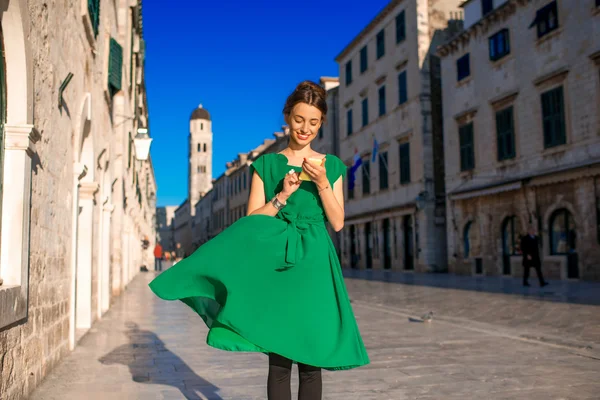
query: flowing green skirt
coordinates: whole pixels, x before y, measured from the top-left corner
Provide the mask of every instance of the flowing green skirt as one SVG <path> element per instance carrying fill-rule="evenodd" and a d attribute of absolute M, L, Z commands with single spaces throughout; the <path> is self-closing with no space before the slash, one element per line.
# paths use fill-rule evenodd
<path fill-rule="evenodd" d="M 156 295 L 165 300 L 181 300 L 199 314 L 209 328 L 207 343 L 216 348 L 231 351 L 275 353 L 297 362 L 330 370 L 349 369 L 368 364 L 369 360 L 350 304 L 336 253 L 323 221 L 300 220 L 290 223 L 282 219 L 261 215 L 253 215 L 241 219 L 196 250 L 193 254 L 158 276 L 149 285 Z"/>

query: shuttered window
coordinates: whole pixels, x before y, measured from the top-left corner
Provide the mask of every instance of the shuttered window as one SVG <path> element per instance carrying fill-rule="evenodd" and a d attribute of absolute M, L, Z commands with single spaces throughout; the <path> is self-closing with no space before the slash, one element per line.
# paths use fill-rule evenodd
<path fill-rule="evenodd" d="M 407 141 L 407 143 L 402 143 L 399 147 L 400 176 L 400 183 L 405 184 L 410 182 L 410 145 Z"/>
<path fill-rule="evenodd" d="M 379 111 L 379 116 L 382 116 L 386 114 L 386 101 L 385 90 L 385 86 L 381 86 L 378 91 Z"/>
<path fill-rule="evenodd" d="M 403 9 L 396 17 L 396 43 L 400 43 L 401 41 L 405 40 L 406 35 L 405 22 L 405 12 Z"/>
<path fill-rule="evenodd" d="M 362 127 L 368 125 L 368 120 L 369 122 L 368 115 L 368 98 L 364 98 L 362 101 L 361 108 L 362 106 Z"/>
<path fill-rule="evenodd" d="M 99 24 L 100 0 L 88 0 L 88 10 L 93 31 L 95 36 L 97 36 L 99 31 Z"/>
<path fill-rule="evenodd" d="M 398 76 L 398 81 L 399 101 L 399 105 L 404 104 L 407 100 L 407 75 L 406 71 L 402 71 Z"/>
<path fill-rule="evenodd" d="M 497 136 L 498 158 L 499 161 L 510 159 L 515 157 L 515 142 L 514 133 L 513 112 L 513 108 L 512 106 L 496 112 L 496 126 Z"/>
<path fill-rule="evenodd" d="M 563 89 L 562 86 L 546 92 L 541 95 L 543 121 L 544 143 L 546 148 L 562 145 L 566 143 L 565 121 L 564 114 Z"/>
<path fill-rule="evenodd" d="M 474 154 L 473 131 L 473 124 L 469 123 L 460 127 L 459 130 L 460 154 L 460 159 L 461 171 L 466 171 L 474 169 L 475 165 Z"/>
<path fill-rule="evenodd" d="M 110 39 L 109 63 L 108 80 L 108 84 L 109 90 L 111 97 L 115 94 L 121 89 L 122 85 L 122 76 L 123 54 L 123 50 L 121 45 L 113 38 Z"/>
<path fill-rule="evenodd" d="M 388 188 L 388 156 L 387 152 L 382 152 L 384 153 L 379 153 L 379 182 L 380 190 L 384 190 Z"/>
<path fill-rule="evenodd" d="M 361 74 L 365 72 L 368 68 L 368 58 L 367 47 L 366 45 L 361 49 L 360 54 L 360 70 Z"/>
<path fill-rule="evenodd" d="M 361 167 L 362 171 L 362 193 L 365 194 L 369 194 L 370 192 L 370 161 L 367 157 L 367 159 L 363 160 Z"/>

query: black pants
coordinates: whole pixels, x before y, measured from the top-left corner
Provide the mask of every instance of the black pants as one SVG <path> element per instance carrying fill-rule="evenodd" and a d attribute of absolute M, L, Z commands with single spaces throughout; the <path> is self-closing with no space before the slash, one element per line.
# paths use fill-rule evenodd
<path fill-rule="evenodd" d="M 291 377 L 292 361 L 284 357 L 271 353 L 269 356 L 269 370 L 267 388 L 268 400 L 291 400 L 291 389 L 290 385 Z M 298 363 L 299 377 L 299 389 L 298 400 L 320 400 L 322 397 L 322 377 L 320 368 L 309 366 L 304 364 Z"/>
<path fill-rule="evenodd" d="M 535 263 L 524 265 L 523 285 L 528 283 L 528 281 L 530 273 L 530 268 L 533 267 L 536 271 L 540 286 L 544 284 L 545 282 L 541 268 L 541 263 L 537 263 L 533 262 Z"/>
<path fill-rule="evenodd" d="M 162 259 L 157 257 L 155 257 L 155 271 L 162 271 Z"/>

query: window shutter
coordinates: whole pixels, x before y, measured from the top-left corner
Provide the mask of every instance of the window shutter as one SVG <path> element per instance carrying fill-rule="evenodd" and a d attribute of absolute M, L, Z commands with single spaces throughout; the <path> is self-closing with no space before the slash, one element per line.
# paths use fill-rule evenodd
<path fill-rule="evenodd" d="M 396 20 L 396 42 L 398 43 L 404 40 L 405 38 L 405 11 L 402 11 L 401 13 L 397 15 Z"/>
<path fill-rule="evenodd" d="M 109 91 L 112 97 L 117 91 L 121 90 L 122 80 L 123 49 L 121 45 L 112 37 L 110 40 L 109 64 L 108 81 Z"/>
<path fill-rule="evenodd" d="M 408 143 L 401 144 L 399 149 L 400 163 L 400 183 L 402 184 L 410 182 L 410 144 Z"/>
<path fill-rule="evenodd" d="M 88 10 L 93 30 L 95 36 L 97 36 L 99 31 L 99 18 L 100 0 L 88 0 Z"/>
<path fill-rule="evenodd" d="M 398 76 L 399 99 L 399 104 L 404 104 L 407 100 L 407 75 L 406 71 L 402 71 Z"/>

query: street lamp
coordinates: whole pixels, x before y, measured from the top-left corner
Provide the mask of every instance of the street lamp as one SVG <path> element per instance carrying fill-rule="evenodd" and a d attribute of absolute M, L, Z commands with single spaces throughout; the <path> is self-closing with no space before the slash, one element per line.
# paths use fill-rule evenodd
<path fill-rule="evenodd" d="M 425 191 L 419 193 L 415 200 L 417 210 L 422 210 L 425 205 L 426 199 L 427 201 L 428 193 Z"/>
<path fill-rule="evenodd" d="M 149 137 L 147 128 L 139 128 L 136 135 L 134 139 L 135 151 L 136 159 L 142 161 L 147 160 L 149 153 L 150 145 L 153 139 Z"/>

